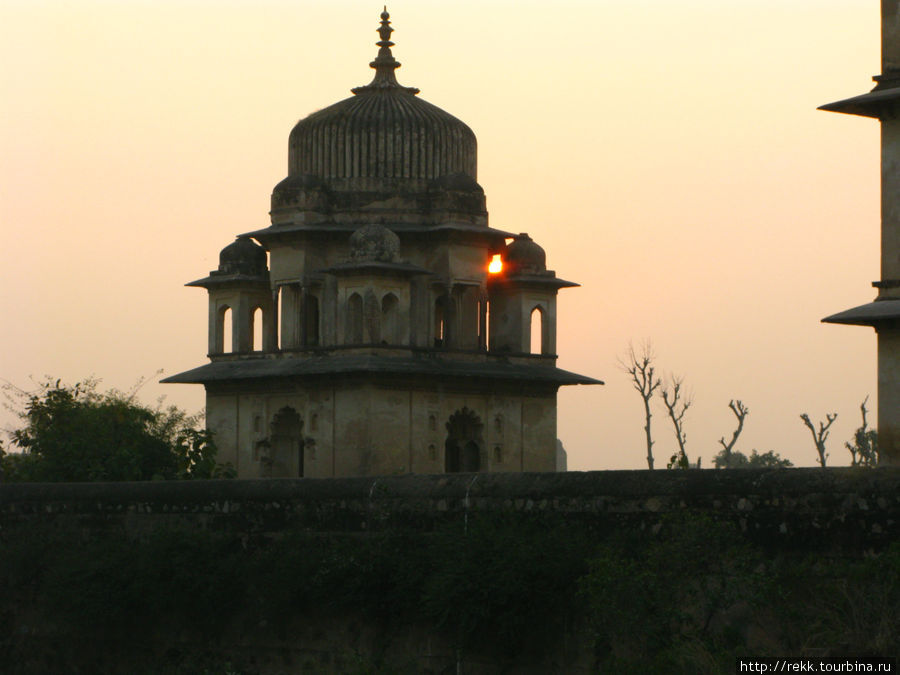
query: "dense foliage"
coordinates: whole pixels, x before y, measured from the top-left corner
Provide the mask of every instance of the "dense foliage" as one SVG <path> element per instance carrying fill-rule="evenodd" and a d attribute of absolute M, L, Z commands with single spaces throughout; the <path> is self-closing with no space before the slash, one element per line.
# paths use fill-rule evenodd
<path fill-rule="evenodd" d="M 0 663 L 17 664 L 9 673 L 77 672 L 190 673 L 259 672 L 242 644 L 274 645 L 302 634 L 313 640 L 335 630 L 331 647 L 345 647 L 344 662 L 303 672 L 421 673 L 414 662 L 398 660 L 391 646 L 406 641 L 411 631 L 436 636 L 455 648 L 464 662 L 474 658 L 496 663 L 500 670 L 542 664 L 546 672 L 566 672 L 566 644 L 592 648 L 597 673 L 733 673 L 735 657 L 779 653 L 807 655 L 897 654 L 900 649 L 900 545 L 864 558 L 773 556 L 746 539 L 736 525 L 699 516 L 664 517 L 657 528 L 609 534 L 555 515 L 509 518 L 492 515 L 440 527 L 434 532 L 313 533 L 297 531 L 275 540 L 247 541 L 241 534 L 173 530 L 157 531 L 134 543 L 112 533 L 84 541 L 78 533 L 28 530 L 0 537 Z M 340 626 L 354 625 L 354 645 L 344 645 Z"/>
<path fill-rule="evenodd" d="M 231 469 L 216 464 L 216 448 L 210 431 L 198 427 L 198 417 L 188 415 L 174 406 L 152 408 L 137 402 L 134 391 L 128 394 L 114 390 L 100 393 L 97 380 L 90 380 L 70 386 L 48 379 L 38 385 L 36 391 L 27 392 L 7 386 L 5 392 L 8 404 L 18 415 L 22 425 L 9 433 L 10 439 L 19 452 L 4 452 L 0 445 L 0 477 L 7 481 L 117 481 L 228 477 Z"/>
<path fill-rule="evenodd" d="M 781 468 L 794 466 L 791 461 L 782 457 L 777 453 L 771 450 L 761 454 L 754 449 L 749 457 L 740 451 L 732 451 L 722 450 L 714 457 L 714 466 L 718 469 L 768 468 Z"/>

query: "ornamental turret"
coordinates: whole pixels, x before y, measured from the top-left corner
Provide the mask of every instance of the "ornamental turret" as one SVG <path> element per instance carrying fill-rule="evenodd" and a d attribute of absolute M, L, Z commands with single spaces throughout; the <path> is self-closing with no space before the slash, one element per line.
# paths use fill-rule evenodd
<path fill-rule="evenodd" d="M 561 385 L 600 382 L 556 367 L 556 294 L 561 287 L 575 286 L 546 269 L 546 252 L 528 237 L 489 227 L 483 188 L 477 183 L 475 135 L 467 125 L 397 82 L 390 16 L 382 12 L 372 82 L 351 90 L 353 96 L 304 117 L 291 131 L 288 144 L 288 175 L 272 192 L 271 226 L 243 234 L 221 252 L 219 269 L 188 285 L 206 288 L 209 294 L 209 363 L 166 380 L 170 382 L 203 383 L 207 393 L 207 419 L 223 459 L 234 464 L 240 477 L 313 476 L 317 477 L 470 471 L 553 471 L 556 467 L 556 392 Z M 496 256 L 507 257 L 507 269 L 489 273 L 489 262 Z"/>

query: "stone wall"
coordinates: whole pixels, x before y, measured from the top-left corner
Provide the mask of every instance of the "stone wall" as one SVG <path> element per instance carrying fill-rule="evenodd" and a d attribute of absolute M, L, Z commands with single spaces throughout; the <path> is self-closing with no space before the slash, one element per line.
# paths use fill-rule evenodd
<path fill-rule="evenodd" d="M 900 469 L 809 468 L 772 470 L 610 471 L 557 473 L 413 475 L 372 478 L 242 480 L 81 484 L 0 484 L 0 530 L 30 522 L 52 523 L 85 531 L 119 529 L 133 537 L 162 526 L 182 525 L 213 530 L 238 530 L 250 536 L 274 536 L 288 527 L 323 532 L 362 532 L 390 528 L 421 531 L 455 519 L 464 525 L 467 514 L 490 512 L 519 513 L 551 512 L 565 514 L 567 518 L 609 527 L 652 527 L 662 514 L 682 511 L 701 512 L 736 520 L 747 534 L 775 546 L 821 548 L 859 552 L 900 539 Z"/>
<path fill-rule="evenodd" d="M 528 590 L 553 587 L 562 574 L 595 574 L 578 563 L 600 542 L 608 555 L 631 532 L 660 542 L 663 565 L 646 568 L 647 580 L 686 600 L 689 611 L 707 604 L 706 594 L 760 582 L 758 568 L 801 588 L 783 609 L 751 610 L 739 594 L 714 611 L 699 655 L 734 663 L 723 636 L 738 634 L 745 653 L 791 653 L 791 646 L 809 643 L 822 655 L 833 653 L 832 630 L 808 639 L 806 622 L 819 616 L 818 606 L 807 609 L 797 624 L 795 598 L 840 603 L 843 596 L 831 592 L 837 576 L 865 564 L 862 586 L 841 587 L 877 626 L 897 621 L 896 553 L 874 556 L 900 540 L 900 469 L 808 469 L 768 470 L 615 471 L 574 473 L 416 475 L 358 479 L 291 479 L 84 484 L 0 484 L 0 596 L 0 662 L 21 664 L 9 673 L 78 672 L 259 673 L 592 673 L 612 662 L 598 660 L 596 628 L 583 616 L 569 624 L 566 604 L 539 616 L 550 642 L 533 655 L 504 656 L 475 645 L 461 651 L 454 630 L 488 606 L 502 617 L 511 591 L 529 599 Z M 395 597 L 442 581 L 432 577 L 407 583 L 402 570 L 418 549 L 430 547 L 432 565 L 447 545 L 450 557 L 468 547 L 476 556 L 458 558 L 486 569 L 457 581 L 471 590 L 457 590 L 454 563 L 435 565 L 455 579 L 447 587 L 446 610 L 453 613 L 460 601 L 476 614 L 457 617 L 448 626 L 421 620 L 415 599 Z M 330 551 L 323 560 L 344 570 L 309 600 L 273 623 L 280 593 L 290 595 L 293 577 L 334 572 L 310 566 L 309 545 Z M 718 573 L 704 567 L 701 559 L 727 551 L 716 539 L 724 532 L 737 533 L 754 552 L 742 572 L 743 553 L 725 561 Z M 623 557 L 612 598 L 652 623 L 658 611 L 632 602 L 630 563 Z M 889 629 L 885 642 L 868 626 L 843 648 L 893 649 L 897 632 Z M 684 516 L 695 526 L 693 539 L 674 546 L 664 536 L 673 517 Z M 649 654 L 665 665 L 676 646 L 687 644 L 694 659 L 697 635 L 687 633 L 667 647 L 651 645 Z M 842 640 L 848 635 L 842 605 L 827 605 Z M 765 604 L 782 596 L 763 584 Z M 597 590 L 597 578 L 588 575 L 586 588 Z M 148 607 L 133 594 L 154 596 Z M 493 642 L 494 623 L 481 630 Z M 233 590 L 242 598 L 229 610 Z M 393 613 L 399 606 L 418 619 Z M 256 614 L 264 596 L 268 613 Z M 192 572 L 179 581 L 186 563 Z"/>

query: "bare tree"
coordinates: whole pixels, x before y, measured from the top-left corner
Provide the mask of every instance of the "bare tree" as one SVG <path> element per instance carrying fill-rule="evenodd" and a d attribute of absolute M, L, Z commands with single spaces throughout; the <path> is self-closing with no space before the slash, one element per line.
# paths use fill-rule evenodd
<path fill-rule="evenodd" d="M 726 445 L 724 435 L 719 441 L 723 448 L 722 454 L 723 461 L 727 464 L 733 449 L 742 431 L 745 418 L 749 413 L 749 409 L 739 400 L 731 400 L 728 406 L 737 418 L 737 426 L 730 441 Z"/>
<path fill-rule="evenodd" d="M 670 458 L 668 468 L 690 468 L 690 463 L 685 451 L 686 435 L 683 428 L 683 419 L 692 402 L 692 396 L 683 392 L 683 377 L 673 377 L 670 383 L 662 390 L 662 397 L 675 431 L 679 451 Z"/>
<path fill-rule="evenodd" d="M 860 407 L 862 416 L 862 425 L 855 431 L 854 435 L 853 442 L 845 442 L 845 447 L 851 452 L 851 466 L 876 466 L 878 463 L 878 454 L 877 431 L 868 427 L 867 418 L 868 411 L 866 407 L 868 395 L 862 403 Z"/>
<path fill-rule="evenodd" d="M 825 443 L 829 434 L 829 429 L 838 416 L 837 413 L 826 414 L 826 422 L 819 422 L 819 428 L 817 432 L 807 413 L 802 413 L 800 418 L 811 432 L 816 449 L 819 456 L 818 460 L 821 466 L 825 468 L 828 455 L 825 450 Z"/>
<path fill-rule="evenodd" d="M 635 350 L 633 344 L 629 344 L 629 348 L 625 357 L 618 359 L 619 367 L 631 377 L 632 386 L 641 396 L 645 413 L 645 424 L 644 428 L 646 437 L 647 457 L 648 466 L 651 471 L 654 467 L 654 460 L 652 452 L 651 419 L 650 401 L 656 391 L 661 385 L 661 379 L 655 375 L 655 368 L 653 364 L 654 356 L 651 345 L 649 340 L 642 345 L 640 355 Z"/>

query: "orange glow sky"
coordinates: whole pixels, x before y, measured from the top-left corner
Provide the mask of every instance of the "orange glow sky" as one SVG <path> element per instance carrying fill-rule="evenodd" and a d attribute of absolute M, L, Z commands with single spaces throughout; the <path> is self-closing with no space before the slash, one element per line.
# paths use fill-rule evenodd
<path fill-rule="evenodd" d="M 568 387 L 559 394 L 559 430 L 573 470 L 644 467 L 641 402 L 615 363 L 630 341 L 653 340 L 661 371 L 683 375 L 696 400 L 686 419 L 689 456 L 709 462 L 734 425 L 728 400 L 739 397 L 751 410 L 738 450 L 776 450 L 799 465 L 813 465 L 816 450 L 798 416 L 839 412 L 828 446 L 834 465 L 849 462 L 843 445 L 859 422 L 859 402 L 876 393 L 875 336 L 871 329 L 819 324 L 821 317 L 874 299 L 870 282 L 878 277 L 879 158 L 877 121 L 816 111 L 817 105 L 866 92 L 879 68 L 879 8 L 876 0 L 597 0 L 441 2 L 401 0 L 390 3 L 399 81 L 469 124 L 479 140 L 479 175 L 494 228 L 528 233 L 547 250 L 548 266 L 584 287 L 560 293 L 559 366 L 604 380 L 606 387 Z M 46 373 L 72 381 L 94 374 L 107 386 L 125 388 L 162 367 L 170 375 L 206 362 L 206 292 L 181 286 L 215 269 L 218 251 L 238 233 L 265 227 L 271 189 L 286 173 L 288 132 L 299 118 L 340 99 L 370 80 L 380 5 L 360 2 L 161 0 L 150 2 L 5 0 L 0 5 L 0 214 L 6 241 L 0 253 L 3 360 L 0 377 L 22 387 Z M 147 402 L 160 395 L 192 411 L 203 407 L 202 386 L 152 384 L 141 392 Z M 653 418 L 658 467 L 676 446 L 661 403 Z"/>

